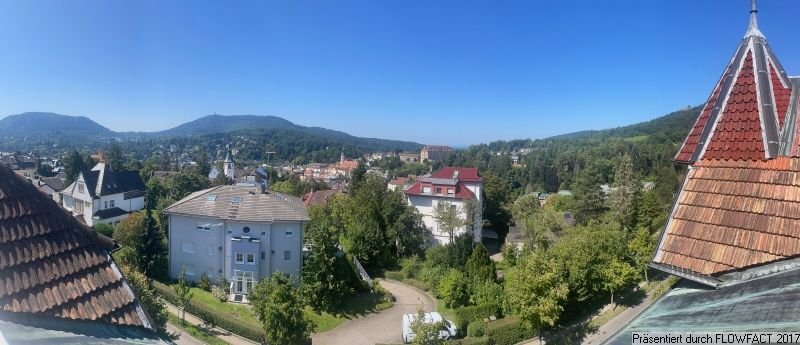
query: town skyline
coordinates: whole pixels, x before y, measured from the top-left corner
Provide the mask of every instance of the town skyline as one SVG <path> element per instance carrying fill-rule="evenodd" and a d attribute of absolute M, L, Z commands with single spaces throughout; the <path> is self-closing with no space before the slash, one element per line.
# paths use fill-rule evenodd
<path fill-rule="evenodd" d="M 0 36 L 8 53 L 0 58 L 0 72 L 8 82 L 0 88 L 0 112 L 3 116 L 32 111 L 43 111 L 88 117 L 114 131 L 150 131 L 169 128 L 211 113 L 275 115 L 301 125 L 326 127 L 355 135 L 461 146 L 497 140 L 544 137 L 583 130 L 610 128 L 648 120 L 705 101 L 709 86 L 720 74 L 729 55 L 747 20 L 747 2 L 713 1 L 703 2 L 673 1 L 666 3 L 619 2 L 608 5 L 588 2 L 457 6 L 452 4 L 398 6 L 349 2 L 332 7 L 319 3 L 313 6 L 248 3 L 235 9 L 220 6 L 191 6 L 187 3 L 48 4 L 33 2 L 0 4 Z M 800 53 L 800 48 L 791 42 L 798 28 L 782 26 L 798 4 L 775 0 L 761 3 L 762 30 L 789 67 Z M 475 129 L 475 120 L 492 118 Z M 61 59 L 49 59 L 51 52 L 60 52 Z M 452 128 L 443 132 L 432 128 Z"/>

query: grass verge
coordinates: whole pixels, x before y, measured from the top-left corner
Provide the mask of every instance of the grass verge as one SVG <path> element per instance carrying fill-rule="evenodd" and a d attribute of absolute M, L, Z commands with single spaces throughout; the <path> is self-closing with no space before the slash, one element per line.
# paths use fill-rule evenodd
<path fill-rule="evenodd" d="M 207 344 L 212 345 L 229 345 L 229 343 L 216 337 L 208 331 L 197 326 L 186 323 L 183 325 L 181 325 L 181 321 L 179 317 L 171 313 L 167 313 L 169 317 L 168 322 L 176 328 Z"/>

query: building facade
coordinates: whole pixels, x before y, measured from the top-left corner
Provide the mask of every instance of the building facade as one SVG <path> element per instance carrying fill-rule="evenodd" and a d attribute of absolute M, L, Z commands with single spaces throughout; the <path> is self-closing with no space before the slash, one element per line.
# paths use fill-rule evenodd
<path fill-rule="evenodd" d="M 212 281 L 219 281 L 223 278 L 231 282 L 231 299 L 244 298 L 257 281 L 279 271 L 298 279 L 301 271 L 302 254 L 303 224 L 309 220 L 305 207 L 300 199 L 253 186 L 234 185 L 230 186 L 220 186 L 193 193 L 164 210 L 169 216 L 169 258 L 170 276 L 176 279 L 184 269 L 188 280 L 197 281 L 204 272 Z"/>
<path fill-rule="evenodd" d="M 144 197 L 146 189 L 138 171 L 115 172 L 106 163 L 99 163 L 89 171 L 80 172 L 74 182 L 60 192 L 63 207 L 83 220 L 85 224 L 92 226 L 99 223 L 114 225 L 128 217 L 128 213 L 144 209 Z"/>
<path fill-rule="evenodd" d="M 446 167 L 435 172 L 428 177 L 423 177 L 410 187 L 404 191 L 409 204 L 415 207 L 423 217 L 423 222 L 430 231 L 434 244 L 446 244 L 450 242 L 450 234 L 443 230 L 435 218 L 437 206 L 442 203 L 446 203 L 451 207 L 457 210 L 458 217 L 468 224 L 458 227 L 454 233 L 456 235 L 472 232 L 473 242 L 479 242 L 482 237 L 482 201 L 481 197 L 483 181 L 476 168 L 452 167 Z"/>
<path fill-rule="evenodd" d="M 429 161 L 439 161 L 447 159 L 453 152 L 453 148 L 448 146 L 434 145 L 427 145 L 422 148 L 420 155 L 420 159 L 422 162 Z"/>

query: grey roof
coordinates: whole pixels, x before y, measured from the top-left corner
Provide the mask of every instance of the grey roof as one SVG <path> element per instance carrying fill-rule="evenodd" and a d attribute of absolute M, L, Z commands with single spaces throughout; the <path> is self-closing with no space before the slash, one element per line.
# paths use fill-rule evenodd
<path fill-rule="evenodd" d="M 426 182 L 438 185 L 449 185 L 453 186 L 457 184 L 459 180 L 455 179 L 435 178 L 423 178 L 419 181 Z"/>
<path fill-rule="evenodd" d="M 65 184 L 65 180 L 64 178 L 60 176 L 55 176 L 57 177 L 45 177 L 41 178 L 42 182 L 47 185 L 55 191 L 60 191 L 67 187 Z M 61 175 L 63 174 L 58 174 Z"/>
<path fill-rule="evenodd" d="M 193 193 L 165 209 L 167 214 L 180 214 L 231 220 L 259 222 L 288 221 L 306 221 L 310 218 L 300 198 L 271 191 L 267 193 L 261 193 L 260 187 L 235 185 L 233 186 L 218 186 Z M 239 205 L 234 205 L 233 201 L 236 197 L 240 198 Z"/>
<path fill-rule="evenodd" d="M 87 344 L 120 345 L 137 344 L 141 345 L 148 344 L 174 344 L 169 339 L 160 337 L 156 334 L 138 327 L 116 325 L 80 320 L 74 320 L 27 314 L 0 312 L 0 339 L 6 340 L 8 344 L 49 344 L 56 345 Z"/>
<path fill-rule="evenodd" d="M 800 290 L 800 269 L 771 275 L 718 289 L 706 287 L 700 284 L 685 280 L 631 321 L 628 325 L 606 342 L 606 344 L 630 344 L 632 332 L 741 332 L 796 331 L 800 330 Z"/>
<path fill-rule="evenodd" d="M 146 188 L 140 176 L 138 171 L 132 171 L 118 172 L 114 171 L 107 165 L 103 163 L 99 163 L 90 171 L 81 172 L 89 192 L 92 197 L 137 191 L 145 191 Z"/>
<path fill-rule="evenodd" d="M 93 217 L 98 217 L 100 220 L 112 218 L 128 214 L 128 212 L 118 207 L 112 207 L 114 208 L 110 208 L 99 210 L 93 214 Z"/>

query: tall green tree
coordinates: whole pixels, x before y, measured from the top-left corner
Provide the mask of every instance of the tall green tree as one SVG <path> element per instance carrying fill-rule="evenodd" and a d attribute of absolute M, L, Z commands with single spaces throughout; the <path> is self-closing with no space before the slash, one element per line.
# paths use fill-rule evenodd
<path fill-rule="evenodd" d="M 642 195 L 641 182 L 634 172 L 632 160 L 629 155 L 624 155 L 617 164 L 614 170 L 614 181 L 609 201 L 612 214 L 616 221 L 620 223 L 623 229 L 630 231 L 635 226 L 638 219 L 638 213 Z"/>
<path fill-rule="evenodd" d="M 614 257 L 605 265 L 601 268 L 600 272 L 603 278 L 603 287 L 606 292 L 610 294 L 610 302 L 613 307 L 614 305 L 614 294 L 622 288 L 636 279 L 636 272 L 635 268 L 625 261 L 618 258 Z"/>
<path fill-rule="evenodd" d="M 126 162 L 123 151 L 120 145 L 116 141 L 112 141 L 110 145 L 107 148 L 107 150 L 104 154 L 105 158 L 105 162 L 108 163 L 112 170 L 117 171 L 123 171 L 125 166 Z"/>
<path fill-rule="evenodd" d="M 490 259 L 488 251 L 482 243 L 478 243 L 473 250 L 471 255 L 466 264 L 468 277 L 476 282 L 493 281 L 496 279 L 495 264 Z"/>
<path fill-rule="evenodd" d="M 301 296 L 293 286 L 289 277 L 282 273 L 276 272 L 267 279 L 263 279 L 254 286 L 253 290 L 248 296 L 255 315 L 261 323 L 266 335 L 266 339 L 269 344 L 285 344 L 290 345 L 307 343 L 314 328 L 314 324 L 304 316 L 303 311 L 304 307 Z"/>
<path fill-rule="evenodd" d="M 647 271 L 647 267 L 652 257 L 655 245 L 655 242 L 651 236 L 647 228 L 640 227 L 635 233 L 629 244 L 629 250 L 634 263 L 637 269 L 640 269 L 644 275 L 645 281 L 649 283 L 649 280 Z"/>
<path fill-rule="evenodd" d="M 524 323 L 535 330 L 541 341 L 541 330 L 545 327 L 552 327 L 559 318 L 564 309 L 564 304 L 568 295 L 568 284 L 562 275 L 562 270 L 559 264 L 552 258 L 543 253 L 535 252 L 522 258 L 517 265 L 507 271 L 506 276 L 505 288 L 507 304 L 515 315 L 516 313 Z"/>
<path fill-rule="evenodd" d="M 455 308 L 466 305 L 469 301 L 468 284 L 467 277 L 459 270 L 451 268 L 441 280 L 438 287 L 438 296 L 445 305 L 449 308 Z"/>
<path fill-rule="evenodd" d="M 345 259 L 337 255 L 339 251 L 339 232 L 335 227 L 328 214 L 322 211 L 316 211 L 311 221 L 307 225 L 305 230 L 306 240 L 311 249 L 309 254 L 305 260 L 303 269 L 301 290 L 308 305 L 317 312 L 322 311 L 332 313 L 337 310 L 345 298 L 353 293 L 352 288 L 346 284 L 350 268 L 346 262 L 340 262 Z"/>
<path fill-rule="evenodd" d="M 577 176 L 572 190 L 575 198 L 575 202 L 576 220 L 582 224 L 586 224 L 591 219 L 596 218 L 603 208 L 603 199 L 600 187 L 603 181 L 599 168 L 593 164 L 588 166 Z"/>
<path fill-rule="evenodd" d="M 73 150 L 65 157 L 64 162 L 64 169 L 66 177 L 66 182 L 71 184 L 73 182 L 77 179 L 80 172 L 89 170 L 88 169 L 85 162 L 77 150 Z"/>
<path fill-rule="evenodd" d="M 193 293 L 191 291 L 191 287 L 185 278 L 186 273 L 185 269 L 181 269 L 178 281 L 173 287 L 175 293 L 177 297 L 178 305 L 181 310 L 181 323 L 184 324 L 185 322 L 185 311 L 193 297 Z"/>
<path fill-rule="evenodd" d="M 397 219 L 393 228 L 394 239 L 397 257 L 410 257 L 416 255 L 422 255 L 427 245 L 430 241 L 430 234 L 427 230 L 423 221 L 422 216 L 414 206 L 405 206 Z"/>

